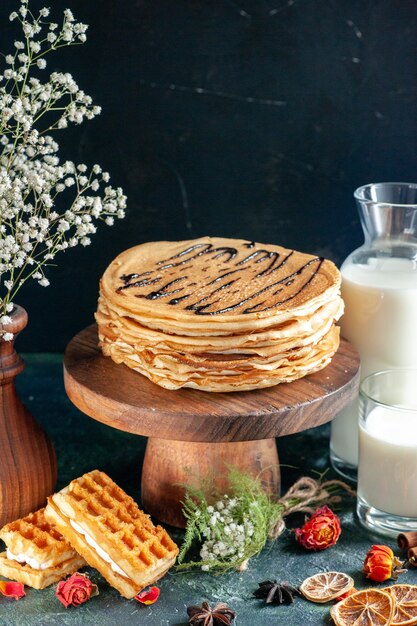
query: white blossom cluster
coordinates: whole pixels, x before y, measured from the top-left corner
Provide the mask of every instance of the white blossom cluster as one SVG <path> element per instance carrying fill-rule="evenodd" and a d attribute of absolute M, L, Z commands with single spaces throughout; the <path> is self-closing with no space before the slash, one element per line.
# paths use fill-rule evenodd
<path fill-rule="evenodd" d="M 92 234 L 96 232 L 96 222 L 100 220 L 111 226 L 116 218 L 124 218 L 126 199 L 121 188 L 114 188 L 109 185 L 110 176 L 96 164 L 90 169 L 84 164 L 76 164 L 71 161 L 61 162 L 58 156 L 59 146 L 51 133 L 67 127 L 70 123 L 79 124 L 98 115 L 101 109 L 93 104 L 92 99 L 82 91 L 69 73 L 54 72 L 42 80 L 42 74 L 47 66 L 45 55 L 64 46 L 81 44 L 86 41 L 87 25 L 76 21 L 71 11 L 66 8 L 61 25 L 47 20 L 50 10 L 44 7 L 34 16 L 29 7 L 29 0 L 20 0 L 20 9 L 10 14 L 10 20 L 20 22 L 23 38 L 14 42 L 14 52 L 5 56 L 5 69 L 0 71 L 0 282 L 2 290 L 0 297 L 0 336 L 7 341 L 14 337 L 7 329 L 15 295 L 28 278 L 33 278 L 42 286 L 48 286 L 49 282 L 44 271 L 58 253 L 78 244 L 85 246 L 90 244 Z"/>
<path fill-rule="evenodd" d="M 216 562 L 219 561 L 243 559 L 245 555 L 245 547 L 252 536 L 254 532 L 254 525 L 247 515 L 241 519 L 237 519 L 235 510 L 238 505 L 238 499 L 224 495 L 223 499 L 219 500 L 212 506 L 208 506 L 207 511 L 210 515 L 209 523 L 201 529 L 204 540 L 201 547 L 200 554 L 201 559 L 205 562 L 200 568 L 207 572 L 210 568 L 210 561 Z M 255 501 L 252 505 L 257 506 Z"/>

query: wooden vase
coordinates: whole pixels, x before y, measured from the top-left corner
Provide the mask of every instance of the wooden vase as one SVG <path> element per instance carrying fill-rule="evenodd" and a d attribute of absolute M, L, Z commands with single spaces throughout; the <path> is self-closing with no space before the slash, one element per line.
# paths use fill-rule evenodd
<path fill-rule="evenodd" d="M 56 482 L 57 468 L 54 450 L 47 436 L 18 397 L 15 387 L 14 379 L 24 368 L 24 362 L 14 349 L 14 340 L 19 332 L 26 327 L 28 319 L 26 311 L 21 306 L 15 306 L 11 314 L 12 322 L 4 327 L 0 327 L 5 332 L 11 332 L 15 336 L 11 342 L 0 339 L 0 526 L 39 508 L 45 504 L 46 497 L 53 492 Z"/>

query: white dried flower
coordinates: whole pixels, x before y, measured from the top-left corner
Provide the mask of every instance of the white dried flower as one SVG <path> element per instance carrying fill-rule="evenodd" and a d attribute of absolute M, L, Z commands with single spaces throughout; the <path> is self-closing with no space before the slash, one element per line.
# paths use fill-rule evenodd
<path fill-rule="evenodd" d="M 66 21 L 71 22 L 75 21 L 75 19 L 73 15 L 71 10 L 69 9 L 65 9 L 64 12 L 64 16 Z"/>
<path fill-rule="evenodd" d="M 10 14 L 10 21 L 19 20 L 28 49 L 23 41 L 17 40 L 13 43 L 17 53 L 5 55 L 6 67 L 0 75 L 0 282 L 3 286 L 3 292 L 0 296 L 0 322 L 10 319 L 6 314 L 13 310 L 12 297 L 30 276 L 45 288 L 50 284 L 44 273 L 45 265 L 54 260 L 57 253 L 79 244 L 85 246 L 89 245 L 98 220 L 112 226 L 115 218 L 123 218 L 127 200 L 121 188 L 106 186 L 111 176 L 96 163 L 90 171 L 85 164 L 76 164 L 71 161 L 60 162 L 58 154 L 59 146 L 51 134 L 73 123 L 79 124 L 99 114 L 101 110 L 84 91 L 80 89 L 70 73 L 53 72 L 47 81 L 31 75 L 31 69 L 42 70 L 47 66 L 45 55 L 57 47 L 85 42 L 87 25 L 76 21 L 70 9 L 65 9 L 61 28 L 56 22 L 46 23 L 40 20 L 49 16 L 50 10 L 46 7 L 40 8 L 38 19 L 28 8 L 28 0 L 20 0 L 20 9 Z M 48 126 L 37 128 L 43 118 L 48 120 Z M 60 193 L 65 193 L 65 201 L 60 200 Z M 45 26 L 48 33 L 40 33 Z"/>

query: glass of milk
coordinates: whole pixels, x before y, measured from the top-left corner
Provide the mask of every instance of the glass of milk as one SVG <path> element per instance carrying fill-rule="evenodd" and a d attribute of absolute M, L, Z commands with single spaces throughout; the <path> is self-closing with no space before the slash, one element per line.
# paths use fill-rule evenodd
<path fill-rule="evenodd" d="M 361 523 L 372 531 L 392 536 L 404 531 L 417 531 L 417 369 L 396 369 L 378 372 L 366 377 L 361 383 L 359 395 L 359 449 L 357 514 Z"/>
<path fill-rule="evenodd" d="M 349 255 L 341 266 L 342 282 L 342 294 L 345 304 L 345 312 L 341 320 L 341 334 L 353 344 L 361 356 L 361 379 L 374 372 L 388 369 L 413 367 L 417 360 L 417 183 L 379 183 L 359 187 L 354 194 L 358 208 L 365 239 L 364 244 Z M 356 400 L 336 417 L 332 424 L 330 450 L 331 461 L 334 468 L 345 477 L 356 479 L 358 456 L 358 401 Z"/>

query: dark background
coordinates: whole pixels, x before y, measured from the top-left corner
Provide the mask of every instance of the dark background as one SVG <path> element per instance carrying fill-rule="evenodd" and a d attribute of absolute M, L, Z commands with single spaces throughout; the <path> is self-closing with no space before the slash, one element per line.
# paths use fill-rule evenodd
<path fill-rule="evenodd" d="M 363 240 L 352 196 L 355 187 L 370 182 L 394 180 L 416 181 L 417 3 L 413 0 L 165 0 L 31 0 L 31 7 L 51 6 L 51 17 L 57 22 L 63 9 L 69 6 L 78 19 L 90 25 L 87 44 L 55 53 L 48 58 L 48 70 L 70 71 L 80 86 L 104 108 L 100 117 L 60 133 L 61 157 L 91 164 L 97 162 L 111 172 L 113 185 L 122 186 L 129 199 L 127 217 L 110 228 L 103 225 L 88 248 L 77 247 L 56 258 L 59 265 L 48 272 L 52 285 L 45 290 L 34 283 L 19 294 L 17 301 L 28 309 L 31 323 L 18 340 L 19 351 L 62 351 L 73 334 L 92 321 L 97 299 L 98 280 L 108 263 L 123 249 L 148 240 L 185 239 L 209 234 L 252 239 L 325 255 L 338 263 Z M 0 50 L 9 53 L 17 35 L 15 23 L 9 23 L 8 14 L 19 6 L 18 0 L 2 0 L 0 7 Z"/>

